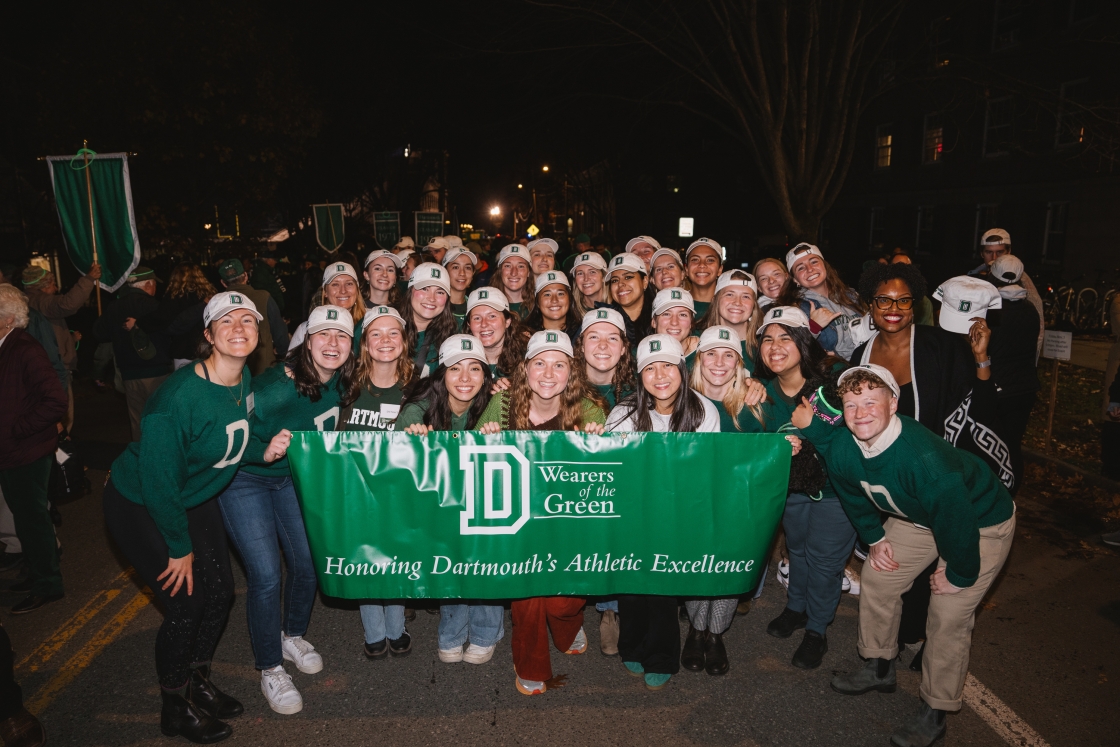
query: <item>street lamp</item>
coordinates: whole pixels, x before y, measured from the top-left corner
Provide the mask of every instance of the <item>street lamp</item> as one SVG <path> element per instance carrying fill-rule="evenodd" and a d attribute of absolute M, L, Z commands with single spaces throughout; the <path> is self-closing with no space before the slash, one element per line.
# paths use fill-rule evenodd
<path fill-rule="evenodd" d="M 544 172 L 548 172 L 549 171 L 549 167 L 548 165 L 544 165 L 542 168 L 543 173 Z"/>
<path fill-rule="evenodd" d="M 499 206 L 496 205 L 490 208 L 490 215 L 493 217 L 499 217 L 501 214 L 501 210 Z"/>

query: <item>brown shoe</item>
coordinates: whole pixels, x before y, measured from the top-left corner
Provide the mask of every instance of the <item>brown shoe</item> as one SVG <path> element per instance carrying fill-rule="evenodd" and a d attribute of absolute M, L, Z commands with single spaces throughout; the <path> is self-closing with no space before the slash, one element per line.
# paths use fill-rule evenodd
<path fill-rule="evenodd" d="M 618 615 L 614 610 L 606 610 L 601 614 L 600 629 L 600 646 L 602 654 L 608 656 L 614 656 L 619 654 L 618 644 L 620 629 Z"/>
<path fill-rule="evenodd" d="M 0 722 L 0 738 L 6 747 L 37 747 L 45 744 L 46 740 L 45 730 L 37 718 L 25 709 L 16 715 Z"/>

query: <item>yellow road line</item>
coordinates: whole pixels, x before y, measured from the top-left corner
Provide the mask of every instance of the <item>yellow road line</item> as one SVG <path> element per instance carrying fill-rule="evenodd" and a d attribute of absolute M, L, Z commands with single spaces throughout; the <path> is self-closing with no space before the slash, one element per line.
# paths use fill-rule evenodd
<path fill-rule="evenodd" d="M 51 658 L 109 603 L 122 592 L 119 588 L 104 589 L 89 601 L 71 618 L 64 623 L 45 641 L 18 663 L 17 668 L 21 668 L 30 664 L 30 671 L 36 671 Z M 115 584 L 129 576 L 126 570 L 110 583 Z"/>
<path fill-rule="evenodd" d="M 123 632 L 127 626 L 149 603 L 149 597 L 139 590 L 133 599 L 94 635 L 92 639 L 59 670 L 57 674 L 25 704 L 25 708 L 33 713 L 42 713 L 59 694 L 76 679 L 81 672 L 92 663 L 95 658 Z"/>

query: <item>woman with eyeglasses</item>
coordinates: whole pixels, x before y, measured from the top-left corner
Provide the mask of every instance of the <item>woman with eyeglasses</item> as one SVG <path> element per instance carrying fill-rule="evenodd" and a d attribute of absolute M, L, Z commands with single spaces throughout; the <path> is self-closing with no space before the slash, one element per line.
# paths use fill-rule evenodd
<path fill-rule="evenodd" d="M 723 251 L 721 245 L 713 239 L 701 238 L 692 243 L 686 250 L 685 261 L 688 283 L 686 287 L 692 294 L 695 304 L 695 313 L 699 316 L 705 315 L 715 296 L 715 287 L 718 279 L 722 272 Z"/>
<path fill-rule="evenodd" d="M 532 293 L 530 282 L 533 273 L 528 250 L 520 244 L 509 244 L 499 252 L 496 264 L 496 269 L 490 279 L 490 284 L 504 294 L 509 304 L 510 311 L 524 318 L 531 311 Z"/>
<path fill-rule="evenodd" d="M 601 305 L 606 305 L 608 298 L 606 283 L 607 264 L 601 255 L 596 252 L 587 252 L 576 256 L 571 269 L 573 306 L 581 316 Z"/>
<path fill-rule="evenodd" d="M 925 279 L 913 264 L 872 265 L 860 278 L 859 287 L 861 295 L 869 307 L 874 330 L 870 340 L 855 349 L 851 361 L 854 365 L 873 364 L 882 366 L 890 372 L 899 386 L 898 413 L 913 418 L 937 435 L 984 458 L 998 474 L 999 470 L 983 452 L 975 447 L 974 431 L 997 434 L 1002 430 L 994 417 L 996 394 L 989 367 L 979 367 L 978 362 L 987 361 L 987 325 L 982 325 L 986 334 L 973 337 L 953 333 L 941 328 L 917 324 L 915 320 L 918 301 L 928 293 Z M 915 644 L 924 639 L 930 592 L 929 584 L 919 583 L 903 595 L 902 621 L 899 628 L 899 643 Z M 910 667 L 920 670 L 922 654 L 920 650 Z M 926 578 L 937 569 L 934 562 L 922 576 Z M 969 419 L 978 425 L 964 428 Z"/>
<path fill-rule="evenodd" d="M 843 282 L 837 272 L 825 259 L 817 246 L 802 242 L 792 248 L 786 255 L 786 264 L 790 274 L 776 303 L 780 306 L 797 306 L 810 318 L 810 330 L 825 351 L 833 354 L 846 361 L 851 359 L 852 352 L 858 344 L 852 324 L 863 317 L 865 309 L 858 295 Z"/>
<path fill-rule="evenodd" d="M 650 260 L 652 282 L 658 291 L 670 288 L 684 287 L 686 277 L 684 266 L 679 255 L 674 249 L 662 248 L 654 252 Z"/>
<path fill-rule="evenodd" d="M 467 294 L 474 279 L 479 261 L 477 255 L 462 246 L 454 246 L 447 251 L 443 258 L 442 263 L 449 273 L 450 295 L 450 305 L 459 330 L 464 328 L 467 311 Z"/>

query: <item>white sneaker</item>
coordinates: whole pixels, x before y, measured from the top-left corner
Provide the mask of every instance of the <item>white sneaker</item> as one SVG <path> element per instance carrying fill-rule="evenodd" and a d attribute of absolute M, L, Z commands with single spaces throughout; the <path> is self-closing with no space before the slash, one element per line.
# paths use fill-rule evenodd
<path fill-rule="evenodd" d="M 302 697 L 293 684 L 291 676 L 287 674 L 282 665 L 272 669 L 262 671 L 261 689 L 273 711 L 286 715 L 294 714 L 300 712 L 303 707 Z"/>
<path fill-rule="evenodd" d="M 464 655 L 463 646 L 459 646 L 451 649 L 438 649 L 438 657 L 441 662 L 448 663 L 456 663 L 464 660 Z"/>
<path fill-rule="evenodd" d="M 462 660 L 474 664 L 482 664 L 488 662 L 492 657 L 496 648 L 496 644 L 485 647 L 470 643 L 467 648 L 466 651 L 462 656 Z"/>
<path fill-rule="evenodd" d="M 584 653 L 587 649 L 587 639 L 583 628 L 581 627 L 569 649 L 565 653 L 569 655 L 579 655 Z"/>
<path fill-rule="evenodd" d="M 777 574 L 777 580 L 782 586 L 784 588 L 788 590 L 789 580 L 789 560 L 781 559 L 778 565 Z"/>
<path fill-rule="evenodd" d="M 842 581 L 842 592 L 848 592 L 853 596 L 859 596 L 860 592 L 861 582 L 860 574 L 847 566 L 844 571 L 844 577 Z"/>
<path fill-rule="evenodd" d="M 315 649 L 313 645 L 308 642 L 301 636 L 292 637 L 282 634 L 282 644 L 283 658 L 294 663 L 297 669 L 302 673 L 313 674 L 320 672 L 323 668 L 323 661 L 321 656 Z"/>

